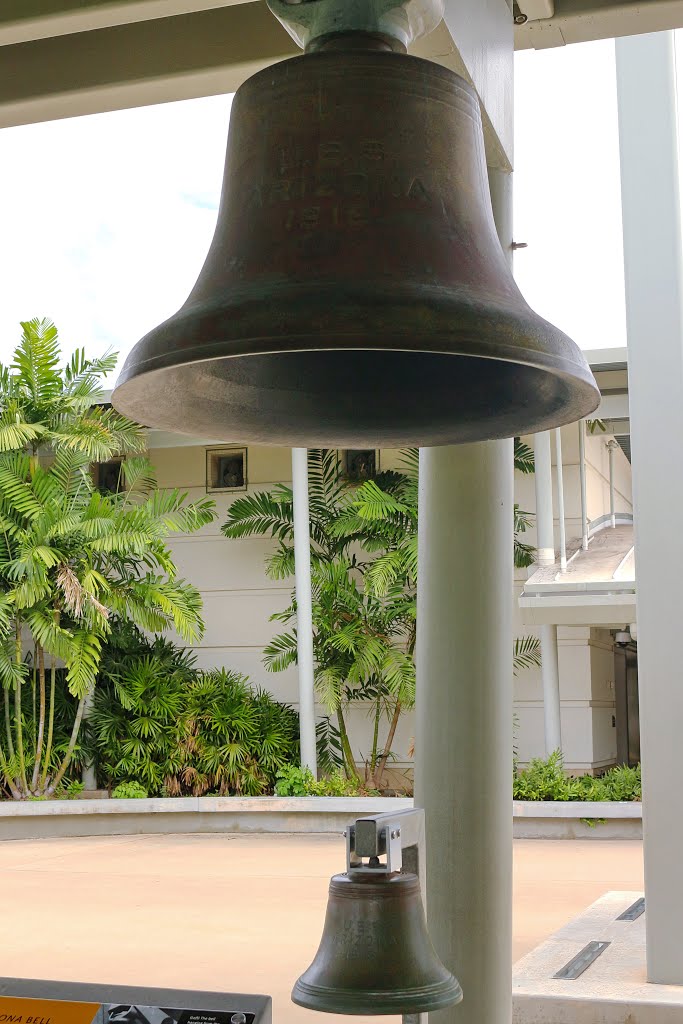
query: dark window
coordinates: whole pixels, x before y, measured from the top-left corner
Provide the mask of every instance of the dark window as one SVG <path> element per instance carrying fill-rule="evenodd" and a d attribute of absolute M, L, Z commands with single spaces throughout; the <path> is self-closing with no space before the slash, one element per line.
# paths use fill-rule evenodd
<path fill-rule="evenodd" d="M 114 494 L 119 492 L 124 488 L 124 484 L 121 459 L 114 459 L 104 462 L 95 464 L 93 468 L 95 486 L 101 493 L 108 494 Z"/>

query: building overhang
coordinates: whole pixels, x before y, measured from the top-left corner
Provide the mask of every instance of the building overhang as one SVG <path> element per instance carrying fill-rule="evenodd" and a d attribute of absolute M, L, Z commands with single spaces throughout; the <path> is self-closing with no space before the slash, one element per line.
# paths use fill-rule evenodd
<path fill-rule="evenodd" d="M 670 30 L 683 26 L 683 2 L 679 0 L 646 0 L 639 2 L 631 0 L 526 0 L 518 1 L 519 10 L 524 13 L 529 4 L 533 9 L 525 24 L 518 26 L 515 31 L 515 45 L 517 49 L 543 49 L 600 39 Z"/>
<path fill-rule="evenodd" d="M 524 595 L 518 600 L 523 623 L 528 626 L 551 625 L 573 626 L 577 625 L 598 626 L 605 628 L 621 628 L 637 620 L 635 590 L 616 593 L 582 592 L 557 593 L 553 595 Z"/>

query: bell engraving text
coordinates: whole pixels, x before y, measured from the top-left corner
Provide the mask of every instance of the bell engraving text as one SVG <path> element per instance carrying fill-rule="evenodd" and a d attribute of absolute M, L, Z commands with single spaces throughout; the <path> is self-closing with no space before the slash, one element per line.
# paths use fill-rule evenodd
<path fill-rule="evenodd" d="M 382 140 L 362 139 L 350 143 L 334 140 L 321 141 L 314 151 L 307 156 L 297 147 L 279 147 L 271 166 L 277 169 L 279 176 L 253 185 L 246 204 L 247 211 L 277 207 L 283 207 L 283 226 L 286 231 L 310 231 L 319 228 L 329 229 L 361 227 L 369 222 L 372 204 L 396 200 L 418 205 L 431 204 L 436 198 L 435 191 L 428 181 L 428 174 L 399 166 Z"/>

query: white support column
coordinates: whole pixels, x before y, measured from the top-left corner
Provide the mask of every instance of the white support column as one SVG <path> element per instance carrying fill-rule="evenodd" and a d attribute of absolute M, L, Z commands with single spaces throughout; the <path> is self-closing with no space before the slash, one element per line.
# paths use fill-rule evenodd
<path fill-rule="evenodd" d="M 586 428 L 585 419 L 578 422 L 579 440 L 579 458 L 580 480 L 581 504 L 582 536 L 582 550 L 588 550 L 589 541 L 588 530 L 587 495 L 586 468 L 585 441 L 585 434 Z"/>
<path fill-rule="evenodd" d="M 561 723 L 561 706 L 559 676 L 557 625 L 540 625 L 539 630 L 541 649 L 541 668 L 543 692 L 545 740 L 546 756 L 562 748 Z"/>
<path fill-rule="evenodd" d="M 551 441 L 549 430 L 534 435 L 535 475 L 537 547 L 537 561 L 540 566 L 554 565 L 555 557 L 553 513 Z"/>
<path fill-rule="evenodd" d="M 678 756 L 683 722 L 683 689 L 680 682 L 681 582 L 683 547 L 680 512 L 683 507 L 683 474 L 677 468 L 677 456 L 683 437 L 683 279 L 674 38 L 673 33 L 618 38 L 616 44 L 629 370 L 629 387 L 637 576 L 637 612 L 641 737 L 644 795 L 644 836 L 648 981 L 683 985 L 683 886 L 681 882 L 681 851 L 683 847 L 683 767 Z"/>
<path fill-rule="evenodd" d="M 416 770 L 416 803 L 426 811 L 427 884 L 430 932 L 438 954 L 461 982 L 465 995 L 463 1005 L 433 1014 L 434 1024 L 509 1024 L 511 1017 L 511 887 L 512 845 L 510 787 L 512 746 L 513 448 L 511 440 L 420 450 Z M 501 233 L 511 242 L 509 210 L 511 184 L 508 176 L 492 172 L 492 190 Z"/>
<path fill-rule="evenodd" d="M 560 554 L 560 563 L 561 571 L 566 571 L 567 566 L 566 532 L 564 499 L 563 478 L 563 470 L 562 449 L 561 432 L 560 428 L 555 428 L 557 475 L 558 512 L 559 530 Z"/>
<path fill-rule="evenodd" d="M 306 448 L 292 448 L 295 567 L 295 588 L 297 607 L 297 631 L 301 765 L 309 768 L 316 776 L 317 762 L 315 720 L 314 673 L 310 544 L 309 502 L 308 491 L 308 454 Z"/>
<path fill-rule="evenodd" d="M 610 507 L 611 527 L 616 529 L 616 511 L 615 488 L 615 480 L 614 457 L 617 446 L 616 442 L 612 440 L 608 442 L 609 464 L 609 480 L 610 502 Z"/>

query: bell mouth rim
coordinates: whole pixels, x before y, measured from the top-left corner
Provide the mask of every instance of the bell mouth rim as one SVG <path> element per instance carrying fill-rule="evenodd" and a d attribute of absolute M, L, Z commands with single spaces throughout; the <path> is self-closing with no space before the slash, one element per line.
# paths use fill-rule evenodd
<path fill-rule="evenodd" d="M 309 984 L 301 978 L 296 982 L 291 994 L 291 1000 L 296 1004 L 311 1009 L 340 1014 L 360 1014 L 374 1016 L 407 1013 L 427 1012 L 459 1004 L 463 998 L 463 990 L 457 979 L 451 974 L 448 979 L 413 989 L 408 997 L 392 990 L 376 989 L 355 993 L 348 990 Z"/>
<path fill-rule="evenodd" d="M 413 391 L 407 407 L 401 391 L 392 392 L 392 406 L 367 419 L 358 414 L 357 400 L 341 386 L 333 394 L 312 389 L 319 413 L 301 415 L 301 404 L 306 398 L 303 381 L 296 387 L 285 382 L 268 398 L 268 392 L 248 384 L 246 392 L 263 398 L 256 409 L 240 405 L 240 389 L 219 373 L 254 356 L 196 361 L 141 371 L 140 364 L 120 378 L 111 400 L 116 410 L 152 429 L 170 430 L 217 441 L 291 447 L 334 447 L 343 448 L 370 447 L 430 447 L 506 438 L 558 427 L 591 415 L 601 400 L 588 367 L 583 375 L 575 366 L 535 365 L 525 360 L 502 361 L 478 356 L 435 353 L 429 358 L 443 362 L 438 373 L 427 371 L 435 386 L 428 402 L 415 403 Z M 506 404 L 498 406 L 498 415 L 484 425 L 477 413 L 480 404 L 464 419 L 450 416 L 458 399 L 457 384 L 469 367 L 486 363 L 496 364 L 498 385 L 511 378 Z M 519 380 L 529 381 L 527 390 L 549 383 L 552 399 L 531 410 L 516 398 Z M 330 387 L 338 382 L 339 359 L 351 354 L 352 350 L 336 351 L 328 364 Z M 424 363 L 424 351 L 411 354 L 416 369 Z M 283 351 L 274 358 L 279 363 L 297 354 Z M 364 352 L 365 356 L 375 355 L 381 361 L 382 351 Z M 407 354 L 385 349 L 387 357 Z M 249 372 L 259 365 L 256 359 Z"/>
<path fill-rule="evenodd" d="M 519 292 L 508 296 L 475 295 L 453 288 L 445 298 L 441 287 L 431 284 L 372 287 L 335 287 L 328 280 L 317 287 L 314 303 L 306 300 L 306 289 L 286 282 L 271 283 L 264 298 L 252 286 L 232 285 L 229 303 L 203 301 L 192 295 L 176 313 L 146 334 L 129 352 L 116 382 L 116 389 L 139 375 L 207 362 L 308 353 L 363 352 L 420 354 L 500 361 L 576 376 L 593 388 L 599 405 L 600 392 L 581 348 L 562 331 L 531 309 Z M 274 330 L 268 314 L 252 319 L 254 307 L 259 313 L 264 308 L 277 307 L 280 322 Z M 342 300 L 345 312 L 343 320 L 333 312 Z M 139 353 L 144 346 L 152 347 L 152 353 L 141 359 Z M 385 322 L 386 309 L 392 311 L 390 329 Z M 555 351 L 547 347 L 550 338 L 559 345 Z M 242 311 L 246 321 L 235 313 Z"/>

